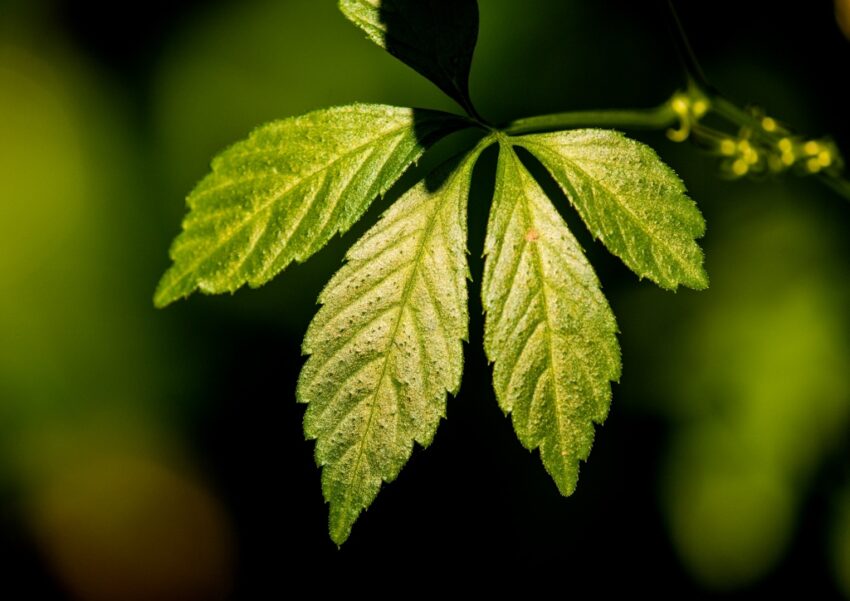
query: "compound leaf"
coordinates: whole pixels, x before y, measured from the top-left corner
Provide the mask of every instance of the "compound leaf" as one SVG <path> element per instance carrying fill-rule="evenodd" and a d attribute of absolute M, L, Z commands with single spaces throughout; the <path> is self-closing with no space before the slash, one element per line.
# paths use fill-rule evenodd
<path fill-rule="evenodd" d="M 578 461 L 588 458 L 594 434 L 594 423 L 601 423 L 607 415 L 611 397 L 610 381 L 620 378 L 620 359 L 615 320 L 594 273 L 581 248 L 554 207 L 520 161 L 513 148 L 503 140 L 498 163 L 495 193 L 487 230 L 482 298 L 485 311 L 485 350 L 494 367 L 493 380 L 498 401 L 504 413 L 510 413 L 519 439 L 529 451 L 539 447 L 542 461 L 564 496 L 574 492 L 578 475 Z"/>
<path fill-rule="evenodd" d="M 430 80 L 467 110 L 471 109 L 468 88 L 468 82 L 473 53 L 477 41 L 479 18 L 477 0 L 340 0 L 339 6 L 344 15 L 354 24 L 364 31 L 371 40 Z"/>
<path fill-rule="evenodd" d="M 256 288 L 272 278 L 294 260 L 303 261 L 318 250 L 337 232 L 344 232 L 362 215 L 376 196 L 385 192 L 424 151 L 427 146 L 443 136 L 466 125 L 460 118 L 445 113 L 379 105 L 356 104 L 317 111 L 265 125 L 212 160 L 212 170 L 188 196 L 189 213 L 183 222 L 183 230 L 171 247 L 170 255 L 174 262 L 160 281 L 153 300 L 160 308 L 199 289 L 208 293 L 232 292 L 246 283 Z"/>
<path fill-rule="evenodd" d="M 664 288 L 674 289 L 680 284 L 696 289 L 707 288 L 708 279 L 703 267 L 703 253 L 694 240 L 704 234 L 705 222 L 694 202 L 686 195 L 685 187 L 673 170 L 663 163 L 651 148 L 610 130 L 585 129 L 517 137 L 515 141 L 533 153 L 548 169 L 572 203 L 594 236 L 599 239 L 632 270 L 641 277 L 647 277 Z"/>
<path fill-rule="evenodd" d="M 433 439 L 439 420 L 445 413 L 446 392 L 458 393 L 462 370 L 462 340 L 467 339 L 466 240 L 466 203 L 476 151 L 458 163 L 453 161 L 403 195 L 347 253 L 347 262 L 322 291 L 319 301 L 323 304 L 308 329 L 302 351 L 311 356 L 302 369 L 297 390 L 298 401 L 309 404 L 304 419 L 305 437 L 317 440 L 315 452 L 317 462 L 322 468 L 323 495 L 330 504 L 329 535 L 338 545 L 345 541 L 358 514 L 373 501 L 383 481 L 393 481 L 410 456 L 414 441 L 425 447 Z"/>

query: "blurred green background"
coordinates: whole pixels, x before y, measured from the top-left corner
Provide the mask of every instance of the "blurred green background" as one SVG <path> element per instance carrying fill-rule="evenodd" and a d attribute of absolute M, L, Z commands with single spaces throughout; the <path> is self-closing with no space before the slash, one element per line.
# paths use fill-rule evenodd
<path fill-rule="evenodd" d="M 340 551 L 329 540 L 312 443 L 304 442 L 294 388 L 302 360 L 299 347 L 322 285 L 340 264 L 343 252 L 393 199 L 376 202 L 361 225 L 263 288 L 223 297 L 196 297 L 155 312 L 150 299 L 184 212 L 183 198 L 216 153 L 264 121 L 358 100 L 456 110 L 435 87 L 370 43 L 339 15 L 332 0 L 271 0 L 114 3 L 76 0 L 0 0 L 0 574 L 0 597 L 24 585 L 28 597 L 51 599 L 206 599 L 278 597 L 303 588 L 354 592 L 404 579 L 440 588 L 450 575 L 469 583 L 537 581 L 570 590 L 744 597 L 801 590 L 814 597 L 850 596 L 850 203 L 807 179 L 724 180 L 713 157 L 656 133 L 641 134 L 682 176 L 709 222 L 704 244 L 711 288 L 670 294 L 639 280 L 588 236 L 559 196 L 564 213 L 595 266 L 619 321 L 625 371 L 574 496 L 563 500 L 535 457 L 522 449 L 495 401 L 481 344 L 481 310 L 474 282 L 464 383 L 430 449 L 416 452 L 398 480 L 384 489 Z M 481 33 L 472 73 L 472 93 L 480 112 L 496 123 L 545 111 L 656 105 L 684 83 L 660 1 L 481 0 Z M 830 134 L 850 153 L 850 1 L 824 0 L 802 3 L 714 0 L 681 3 L 682 18 L 711 81 L 740 103 L 756 102 L 776 118 L 812 135 Z M 470 203 L 470 260 L 474 281 L 479 282 L 491 158 L 485 156 Z"/>

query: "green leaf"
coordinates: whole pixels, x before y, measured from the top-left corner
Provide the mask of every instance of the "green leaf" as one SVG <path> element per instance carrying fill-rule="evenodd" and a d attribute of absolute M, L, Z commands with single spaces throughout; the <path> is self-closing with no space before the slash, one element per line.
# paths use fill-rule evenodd
<path fill-rule="evenodd" d="M 664 288 L 675 289 L 680 284 L 696 289 L 708 287 L 708 278 L 703 268 L 703 253 L 694 240 L 705 233 L 705 223 L 696 205 L 686 194 L 685 187 L 674 171 L 663 163 L 651 148 L 609 130 L 584 129 L 518 137 L 515 142 L 531 151 L 548 169 L 579 213 L 593 235 L 640 277 L 647 277 Z"/>
<path fill-rule="evenodd" d="M 340 9 L 349 20 L 365 32 L 371 40 L 433 82 L 468 111 L 474 114 L 468 91 L 468 83 L 473 54 L 477 39 L 479 18 L 477 0 L 339 0 Z"/>
<path fill-rule="evenodd" d="M 328 242 L 336 232 L 345 232 L 362 215 L 376 196 L 385 192 L 431 143 L 466 124 L 460 118 L 445 113 L 379 105 L 356 104 L 317 111 L 264 125 L 214 159 L 211 171 L 188 196 L 189 213 L 183 222 L 183 231 L 174 241 L 170 253 L 174 263 L 160 281 L 153 300 L 160 308 L 199 289 L 207 293 L 233 292 L 246 283 L 254 287 L 263 285 L 293 261 L 304 261 Z"/>
<path fill-rule="evenodd" d="M 302 351 L 311 356 L 303 368 L 297 388 L 298 401 L 309 403 L 304 420 L 305 437 L 316 440 L 316 460 L 323 469 L 322 480 L 325 499 L 330 503 L 330 535 L 338 545 L 345 541 L 358 514 L 373 501 L 383 481 L 393 481 L 411 454 L 414 441 L 426 447 L 433 438 L 440 418 L 445 414 L 446 392 L 458 393 L 462 370 L 462 340 L 467 340 L 466 241 L 466 204 L 474 161 L 480 151 L 472 151 L 457 168 L 455 161 L 407 192 L 347 253 L 347 263 L 331 280 L 318 299 L 323 304 L 307 331 Z"/>
<path fill-rule="evenodd" d="M 510 413 L 519 439 L 529 451 L 539 447 L 542 461 L 564 496 L 574 492 L 578 476 L 578 461 L 587 459 L 593 439 L 594 423 L 601 423 L 607 415 L 611 397 L 610 381 L 617 381 L 621 372 L 615 320 L 592 269 L 565 223 L 506 141 L 500 147 L 494 202 L 490 214 L 485 245 L 486 262 L 481 294 L 486 315 L 484 348 L 494 365 L 493 380 L 498 402 L 505 413 Z"/>

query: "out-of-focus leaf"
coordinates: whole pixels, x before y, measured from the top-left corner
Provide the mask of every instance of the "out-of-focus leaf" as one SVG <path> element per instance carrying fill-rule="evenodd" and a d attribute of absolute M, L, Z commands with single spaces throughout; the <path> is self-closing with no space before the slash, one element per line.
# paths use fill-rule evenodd
<path fill-rule="evenodd" d="M 850 418 L 850 381 L 845 377 L 850 358 L 847 269 L 840 258 L 846 256 L 834 225 L 817 214 L 811 198 L 793 196 L 783 188 L 732 191 L 736 195 L 715 220 L 717 232 L 710 248 L 713 279 L 711 294 L 672 299 L 646 290 L 625 304 L 624 322 L 650 322 L 655 333 L 645 352 L 654 359 L 642 367 L 653 373 L 669 372 L 670 380 L 652 378 L 647 398 L 664 397 L 664 408 L 676 425 L 665 477 L 664 498 L 673 540 L 687 568 L 704 584 L 721 590 L 751 585 L 771 572 L 787 549 L 809 483 L 823 458 L 839 449 Z M 665 345 L 656 341 L 663 331 Z"/>

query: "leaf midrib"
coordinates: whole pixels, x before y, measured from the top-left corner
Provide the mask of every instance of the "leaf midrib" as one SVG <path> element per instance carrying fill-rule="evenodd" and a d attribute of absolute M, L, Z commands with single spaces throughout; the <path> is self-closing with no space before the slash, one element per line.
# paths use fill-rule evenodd
<path fill-rule="evenodd" d="M 561 413 L 561 401 L 558 383 L 559 382 L 557 362 L 555 360 L 552 338 L 551 316 L 546 291 L 546 278 L 541 259 L 539 245 L 532 242 L 532 252 L 537 272 L 541 282 L 540 291 L 541 304 L 545 318 L 545 327 L 546 343 L 550 366 L 549 375 L 554 407 L 554 413 L 559 434 L 558 443 L 560 450 L 561 463 L 563 464 L 564 452 L 564 417 Z M 531 213 L 530 206 L 531 201 L 523 186 L 522 190 L 523 202 L 523 210 L 528 224 L 536 225 Z M 510 157 L 517 175 L 517 181 L 522 181 L 525 175 L 521 172 L 522 167 L 519 163 L 519 159 L 512 147 L 510 147 Z"/>
<path fill-rule="evenodd" d="M 348 511 L 352 490 L 352 484 L 357 474 L 364 454 L 365 442 L 371 429 L 377 404 L 376 397 L 382 386 L 387 375 L 390 362 L 393 352 L 393 346 L 400 326 L 416 280 L 427 243 L 438 220 L 445 201 L 442 202 L 438 201 L 430 218 L 427 228 L 423 233 L 413 261 L 413 266 L 398 306 L 398 315 L 391 334 L 388 340 L 388 347 L 381 373 L 374 389 L 370 396 L 371 401 L 369 415 L 363 434 L 360 438 L 357 457 L 346 487 L 346 494 L 343 506 Z M 465 164 L 456 170 L 445 184 L 445 194 L 448 195 L 458 178 L 466 171 L 467 165 Z M 469 156 L 466 160 L 473 160 Z M 382 481 L 384 474 L 380 474 Z"/>
<path fill-rule="evenodd" d="M 634 225 L 656 244 L 666 249 L 670 255 L 678 262 L 680 268 L 685 273 L 699 281 L 703 279 L 698 272 L 694 274 L 690 268 L 690 261 L 686 260 L 677 250 L 667 244 L 664 238 L 659 236 L 651 229 L 645 226 L 642 222 L 627 204 L 622 202 L 615 202 L 614 206 L 620 207 Z M 560 153 L 554 153 L 549 146 L 525 139 L 521 141 L 524 147 L 532 146 L 546 154 L 554 154 L 557 158 L 570 166 L 574 172 L 586 182 L 599 187 L 612 198 L 616 200 L 619 197 L 599 180 L 593 177 L 580 167 L 572 160 Z M 571 205 L 576 206 L 578 202 L 571 200 Z M 679 282 L 673 282 L 674 286 Z"/>
<path fill-rule="evenodd" d="M 313 171 L 287 188 L 277 192 L 268 200 L 248 214 L 243 220 L 224 236 L 218 239 L 210 251 L 203 254 L 191 262 L 189 266 L 183 269 L 183 274 L 177 279 L 158 296 L 162 296 L 174 289 L 197 269 L 199 265 L 227 244 L 250 223 L 266 211 L 283 197 L 310 181 L 319 174 L 327 171 L 341 161 L 351 157 L 369 146 L 392 137 L 405 129 L 410 128 L 410 124 L 405 124 L 352 149 L 347 153 L 337 156 L 331 161 Z M 203 190 L 204 194 L 214 193 L 231 185 L 236 185 L 252 180 L 251 176 L 237 180 L 232 180 L 208 190 Z"/>

